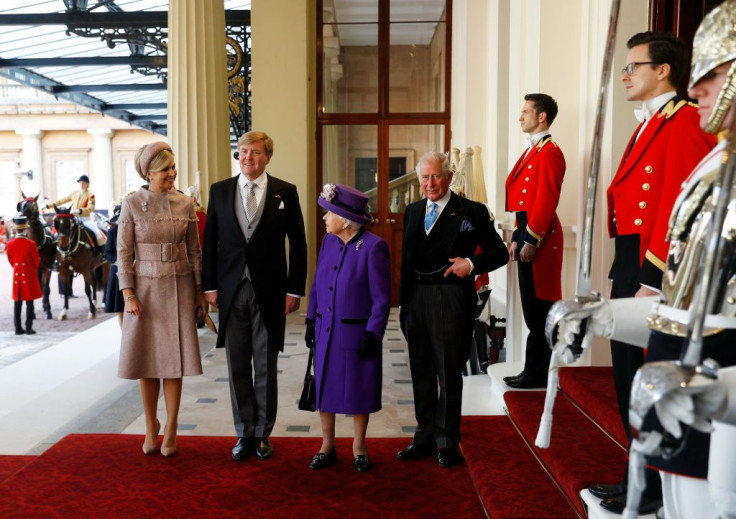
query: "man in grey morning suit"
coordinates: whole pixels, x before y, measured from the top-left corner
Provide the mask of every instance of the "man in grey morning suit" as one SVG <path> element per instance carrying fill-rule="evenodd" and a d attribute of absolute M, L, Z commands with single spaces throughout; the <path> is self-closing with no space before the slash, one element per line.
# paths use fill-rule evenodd
<path fill-rule="evenodd" d="M 297 311 L 305 288 L 307 264 L 304 224 L 296 187 L 264 172 L 273 152 L 273 140 L 264 132 L 248 132 L 238 140 L 240 175 L 211 185 L 204 236 L 202 286 L 207 303 L 219 306 L 221 332 L 218 337 L 217 347 L 226 347 L 234 422 L 238 440 L 232 451 L 234 460 L 242 460 L 253 452 L 260 459 L 268 459 L 274 454 L 269 438 L 275 422 L 277 407 L 277 360 L 279 352 L 283 350 L 286 314 Z M 285 240 L 289 240 L 289 260 L 287 268 Z"/>
<path fill-rule="evenodd" d="M 442 153 L 427 153 L 420 158 L 417 169 L 421 190 L 427 198 L 409 205 L 405 213 L 402 251 L 400 297 L 400 324 L 408 343 L 417 425 L 412 443 L 397 453 L 399 460 L 411 460 L 436 453 L 438 446 L 437 463 L 443 467 L 449 467 L 463 460 L 457 449 L 460 439 L 461 402 L 463 381 L 461 372 L 470 352 L 476 301 L 474 275 L 494 270 L 508 263 L 508 251 L 493 226 L 487 208 L 482 204 L 462 198 L 449 191 L 452 175 L 448 161 Z"/>

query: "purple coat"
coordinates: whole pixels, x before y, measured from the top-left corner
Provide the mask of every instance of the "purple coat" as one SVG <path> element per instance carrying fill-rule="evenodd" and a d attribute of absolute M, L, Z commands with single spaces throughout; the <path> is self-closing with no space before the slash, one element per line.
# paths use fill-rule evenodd
<path fill-rule="evenodd" d="M 322 243 L 313 285 L 311 290 L 307 318 L 315 320 L 315 372 L 318 409 L 327 412 L 353 414 L 366 414 L 381 410 L 382 358 L 380 350 L 373 358 L 361 359 L 358 354 L 365 332 L 369 331 L 379 339 L 383 338 L 389 315 L 391 286 L 389 253 L 387 243 L 376 235 L 362 230 L 345 246 L 335 235 L 327 234 Z"/>

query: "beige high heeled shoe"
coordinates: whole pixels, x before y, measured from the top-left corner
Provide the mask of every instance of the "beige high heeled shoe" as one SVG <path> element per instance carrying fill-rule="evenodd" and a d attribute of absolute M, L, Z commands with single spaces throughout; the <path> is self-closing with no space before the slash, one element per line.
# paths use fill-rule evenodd
<path fill-rule="evenodd" d="M 168 457 L 175 455 L 177 453 L 176 438 L 176 434 L 174 434 L 173 442 L 173 446 L 165 446 L 168 442 L 167 437 L 165 432 L 164 436 L 160 451 L 163 456 Z"/>
<path fill-rule="evenodd" d="M 158 440 L 158 436 L 161 426 L 161 425 L 158 419 L 156 421 L 157 426 L 156 427 L 156 433 L 155 435 L 156 439 L 156 443 L 152 446 L 146 443 L 145 439 L 142 447 L 142 450 L 145 455 L 149 455 L 155 453 L 159 451 Z"/>

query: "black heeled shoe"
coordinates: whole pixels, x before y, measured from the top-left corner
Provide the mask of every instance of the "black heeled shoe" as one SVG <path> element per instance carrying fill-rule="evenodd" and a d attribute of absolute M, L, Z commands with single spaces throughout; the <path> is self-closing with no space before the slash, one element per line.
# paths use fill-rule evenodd
<path fill-rule="evenodd" d="M 319 470 L 327 467 L 337 462 L 337 451 L 334 447 L 330 452 L 326 454 L 321 452 L 318 452 L 310 463 L 309 468 L 313 470 Z"/>
<path fill-rule="evenodd" d="M 368 471 L 371 466 L 369 461 L 367 455 L 356 455 L 354 459 L 354 466 L 355 470 L 362 473 Z"/>

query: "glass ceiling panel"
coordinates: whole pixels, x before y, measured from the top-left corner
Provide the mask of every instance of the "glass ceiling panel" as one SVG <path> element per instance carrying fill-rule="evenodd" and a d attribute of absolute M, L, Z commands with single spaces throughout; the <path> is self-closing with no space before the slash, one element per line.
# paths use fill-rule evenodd
<path fill-rule="evenodd" d="M 112 57 L 127 57 L 132 54 L 128 43 L 118 42 L 112 49 L 98 37 L 81 37 L 74 34 L 67 35 L 65 25 L 34 25 L 28 26 L 0 25 L 0 59 L 34 59 Z M 153 74 L 146 75 L 134 70 L 128 65 L 108 66 L 29 66 L 25 68 L 31 75 L 20 69 L 13 69 L 18 74 L 11 74 L 9 69 L 0 69 L 0 74 L 37 87 L 44 84 L 77 85 L 137 85 L 162 84 L 162 79 Z M 91 91 L 72 95 L 74 100 L 84 99 L 98 107 L 97 100 L 108 105 L 126 103 L 167 103 L 167 91 L 163 90 L 123 90 Z M 67 9 L 63 0 L 0 0 L 0 15 L 65 13 Z M 152 11 L 168 11 L 167 0 L 115 0 L 113 4 L 125 12 Z M 250 10 L 251 0 L 224 0 L 225 10 Z M 129 111 L 130 115 L 139 116 L 166 114 L 166 109 L 140 109 Z M 105 4 L 96 5 L 99 0 L 88 0 L 87 9 L 95 13 L 110 13 Z M 161 55 L 160 51 L 147 46 L 142 54 L 150 56 Z M 165 125 L 165 119 L 156 119 L 158 125 Z M 31 79 L 32 74 L 41 75 L 39 79 Z"/>

